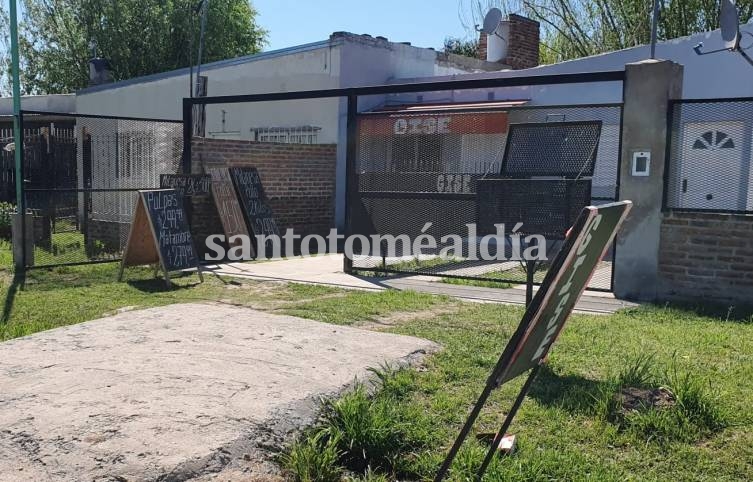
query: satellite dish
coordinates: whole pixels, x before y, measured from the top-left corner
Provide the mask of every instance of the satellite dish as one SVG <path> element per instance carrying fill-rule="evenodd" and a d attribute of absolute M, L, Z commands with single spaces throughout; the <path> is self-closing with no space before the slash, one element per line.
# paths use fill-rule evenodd
<path fill-rule="evenodd" d="M 738 10 L 732 0 L 721 0 L 720 22 L 721 28 L 721 35 L 726 49 L 731 50 L 738 50 L 740 41 L 739 18 Z"/>
<path fill-rule="evenodd" d="M 485 16 L 481 30 L 484 34 L 491 35 L 496 31 L 500 24 L 503 18 L 503 12 L 498 8 L 491 8 Z"/>

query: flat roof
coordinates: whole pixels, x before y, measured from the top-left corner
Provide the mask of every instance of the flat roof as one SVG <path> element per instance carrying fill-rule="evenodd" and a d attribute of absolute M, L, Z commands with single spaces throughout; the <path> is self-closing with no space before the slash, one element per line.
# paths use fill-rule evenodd
<path fill-rule="evenodd" d="M 305 52 L 340 44 L 344 41 L 340 38 L 335 37 L 330 39 L 310 43 L 301 45 L 254 54 L 202 64 L 201 70 L 206 71 L 246 64 L 252 62 Z M 122 87 L 157 81 L 178 76 L 189 75 L 191 67 L 184 67 L 184 68 L 142 76 L 111 83 L 88 87 L 81 89 L 76 92 L 77 95 L 99 92 Z"/>
<path fill-rule="evenodd" d="M 403 104 L 393 105 L 380 107 L 369 112 L 372 113 L 384 113 L 388 114 L 397 113 L 414 113 L 440 111 L 455 111 L 481 109 L 500 109 L 521 106 L 527 104 L 530 100 L 508 100 L 504 101 L 488 101 L 470 102 L 448 103 Z"/>

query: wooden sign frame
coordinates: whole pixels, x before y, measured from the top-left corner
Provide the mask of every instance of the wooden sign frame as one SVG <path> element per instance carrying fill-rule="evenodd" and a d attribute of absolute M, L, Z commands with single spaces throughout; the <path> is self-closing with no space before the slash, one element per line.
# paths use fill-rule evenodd
<path fill-rule="evenodd" d="M 121 262 L 117 281 L 122 281 L 125 268 L 129 266 L 155 265 L 155 276 L 161 267 L 167 287 L 171 287 L 169 271 L 158 245 L 159 239 L 154 227 L 155 225 L 143 195 L 149 192 L 160 191 L 176 191 L 172 189 L 157 189 L 153 190 L 139 190 L 134 216 L 132 220 L 127 243 Z M 191 246 L 196 255 L 197 263 L 195 267 L 201 283 L 203 280 L 203 275 L 194 243 L 191 236 Z M 181 204 L 180 209 L 184 209 Z"/>
<path fill-rule="evenodd" d="M 230 249 L 239 245 L 239 243 L 231 244 L 230 237 L 238 235 L 244 235 L 250 240 L 252 239 L 246 219 L 244 211 L 236 191 L 234 182 L 228 167 L 208 168 L 206 173 L 211 176 L 211 184 L 210 191 L 222 225 L 225 236 L 225 242 Z M 227 207 L 233 211 L 232 217 L 238 219 L 238 229 L 233 230 L 229 223 L 227 216 L 223 215 L 220 203 L 218 200 L 217 190 L 220 182 L 224 183 L 228 183 L 229 189 L 233 194 L 234 203 Z M 250 246 L 252 258 L 256 258 L 256 252 L 252 242 Z"/>

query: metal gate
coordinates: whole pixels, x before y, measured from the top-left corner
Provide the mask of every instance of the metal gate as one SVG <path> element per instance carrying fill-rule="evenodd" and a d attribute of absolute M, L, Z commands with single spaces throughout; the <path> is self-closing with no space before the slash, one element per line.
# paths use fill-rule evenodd
<path fill-rule="evenodd" d="M 34 130 L 24 129 L 23 158 L 24 259 L 26 267 L 69 265 L 118 260 L 126 243 L 138 189 L 159 188 L 159 174 L 178 173 L 182 151 L 180 121 L 27 111 L 23 111 L 21 117 L 22 126 L 33 124 Z"/>
<path fill-rule="evenodd" d="M 477 181 L 498 172 L 505 145 L 508 124 L 522 122 L 601 121 L 603 128 L 596 161 L 591 202 L 599 204 L 618 199 L 622 103 L 526 106 L 527 100 L 497 101 L 493 99 L 523 99 L 535 91 L 549 97 L 556 90 L 562 98 L 572 98 L 575 91 L 585 100 L 593 95 L 591 86 L 615 86 L 613 99 L 621 99 L 625 71 L 614 71 L 522 76 L 502 74 L 495 76 L 317 90 L 183 98 L 183 165 L 186 172 L 191 171 L 194 106 L 222 108 L 223 120 L 227 108 L 240 110 L 234 115 L 263 123 L 266 119 L 265 112 L 285 111 L 293 103 L 309 103 L 311 111 L 321 113 L 324 132 L 335 131 L 338 144 L 337 191 L 335 208 L 338 226 L 344 216 L 346 258 L 344 264 L 345 272 L 428 274 L 449 278 L 496 282 L 524 283 L 525 273 L 517 261 L 500 266 L 461 258 L 447 264 L 434 255 L 425 257 L 399 256 L 388 260 L 379 250 L 362 250 L 356 235 L 381 234 L 385 230 L 377 226 L 383 221 L 400 224 L 407 235 L 419 235 L 427 221 L 432 221 L 435 231 L 463 236 L 466 223 L 475 223 L 477 218 Z M 613 249 L 605 258 L 591 282 L 591 288 L 609 291 L 612 286 Z M 266 132 L 264 126 L 252 125 L 252 131 Z M 266 135 L 256 141 L 280 142 Z M 290 182 L 289 175 L 276 180 L 281 183 Z M 593 89 L 597 96 L 605 93 L 601 89 Z M 543 271 L 537 274 L 538 281 L 543 278 Z M 460 124 L 459 130 L 449 124 Z"/>
<path fill-rule="evenodd" d="M 429 234 L 438 240 L 445 236 L 459 235 L 463 246 L 462 254 L 455 253 L 449 258 L 439 255 L 439 248 L 417 256 L 406 251 L 385 255 L 381 247 L 370 246 L 371 251 L 353 256 L 353 269 L 375 273 L 391 273 L 434 276 L 475 282 L 521 284 L 526 281 L 526 271 L 519 260 L 483 261 L 470 256 L 472 249 L 481 249 L 479 225 L 492 205 L 484 200 L 490 196 L 480 190 L 486 180 L 500 175 L 509 126 L 524 123 L 553 123 L 552 126 L 583 121 L 599 121 L 602 127 L 591 185 L 590 204 L 604 204 L 618 199 L 622 104 L 539 106 L 531 107 L 490 102 L 487 108 L 480 104 L 459 112 L 450 106 L 426 108 L 421 111 L 393 109 L 360 113 L 357 120 L 357 143 L 354 188 L 351 192 L 351 215 L 353 232 L 369 236 L 375 234 L 407 235 L 411 240 L 422 234 Z M 526 191 L 529 203 L 540 203 L 540 209 L 548 209 L 569 197 L 570 183 L 540 176 L 514 183 Z M 612 291 L 614 250 L 610 250 L 589 284 L 591 290 Z M 556 237 L 547 236 L 547 257 L 551 259 L 559 247 Z M 544 262 L 533 278 L 537 283 L 543 279 L 547 266 Z M 509 252 L 514 248 L 509 244 L 503 248 Z M 474 232 L 469 232 L 468 225 L 474 225 Z"/>

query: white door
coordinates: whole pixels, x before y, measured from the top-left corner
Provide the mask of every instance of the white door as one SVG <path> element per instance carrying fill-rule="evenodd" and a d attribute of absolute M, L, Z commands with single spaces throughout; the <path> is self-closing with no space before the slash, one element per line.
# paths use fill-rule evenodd
<path fill-rule="evenodd" d="M 679 195 L 679 207 L 693 209 L 728 210 L 739 209 L 741 201 L 740 194 L 748 175 L 743 176 L 743 150 L 744 122 L 724 121 L 718 122 L 686 123 L 683 127 L 682 157 L 680 162 Z"/>

